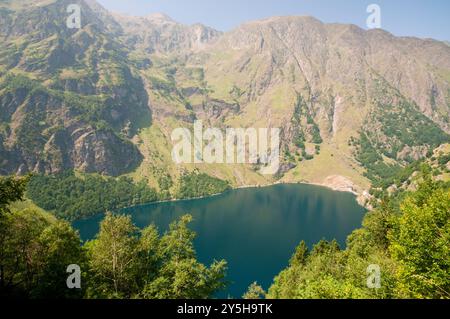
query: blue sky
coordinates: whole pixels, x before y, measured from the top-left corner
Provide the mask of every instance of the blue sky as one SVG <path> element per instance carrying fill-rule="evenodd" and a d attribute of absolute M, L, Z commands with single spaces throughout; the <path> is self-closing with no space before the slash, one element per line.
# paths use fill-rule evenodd
<path fill-rule="evenodd" d="M 443 40 L 450 40 L 450 0 L 444 0 L 219 0 L 97 0 L 106 8 L 113 11 L 133 15 L 146 15 L 151 13 L 160 12 L 167 14 L 175 20 L 185 24 L 201 23 L 223 31 L 228 31 L 244 22 L 279 15 L 311 15 L 325 22 L 353 23 L 365 28 L 367 16 L 366 9 L 369 4 L 375 3 L 381 6 L 382 28 L 391 32 L 396 35 L 407 36 L 428 37 Z"/>

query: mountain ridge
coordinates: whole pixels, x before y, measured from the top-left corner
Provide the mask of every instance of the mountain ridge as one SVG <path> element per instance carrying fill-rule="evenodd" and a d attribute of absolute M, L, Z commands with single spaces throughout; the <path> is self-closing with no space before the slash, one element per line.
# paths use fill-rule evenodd
<path fill-rule="evenodd" d="M 0 34 L 7 44 L 0 52 L 0 82 L 4 83 L 0 96 L 0 104 L 11 116 L 0 120 L 0 149 L 3 155 L 0 171 L 6 173 L 31 171 L 53 173 L 72 168 L 86 172 L 97 172 L 115 176 L 127 174 L 138 180 L 144 179 L 157 188 L 161 187 L 161 174 L 176 182 L 186 170 L 199 169 L 203 172 L 228 181 L 235 186 L 301 181 L 322 184 L 332 180 L 352 181 L 356 192 L 360 193 L 392 170 L 424 157 L 440 144 L 448 141 L 450 130 L 450 49 L 447 44 L 434 40 L 395 36 L 383 30 L 365 30 L 354 25 L 326 24 L 315 18 L 302 16 L 274 17 L 246 23 L 228 32 L 221 32 L 200 24 L 183 25 L 164 15 L 145 17 L 126 17 L 108 12 L 94 1 L 74 1 L 86 9 L 82 30 L 64 30 L 64 19 L 57 15 L 70 1 L 62 0 L 43 6 L 54 13 L 54 19 L 36 19 L 41 7 L 30 7 L 25 10 L 1 11 Z M 282 166 L 274 178 L 260 176 L 251 165 L 175 166 L 170 157 L 171 131 L 177 127 L 191 127 L 196 118 L 213 127 L 280 127 L 282 131 Z M 63 94 L 64 98 L 53 107 L 36 110 L 29 102 L 33 78 L 42 84 L 38 87 L 49 96 Z M 38 119 L 30 119 L 37 140 L 21 138 L 18 132 L 25 127 L 21 108 L 31 108 Z M 40 31 L 30 30 L 24 22 L 24 18 L 31 19 Z M 75 140 L 63 145 L 59 136 L 74 136 Z M 31 153 L 23 145 L 36 143 Z M 19 75 L 28 79 L 22 83 L 16 79 Z M 75 131 L 91 132 L 78 136 Z M 73 97 L 81 102 L 76 108 Z M 78 137 L 93 139 L 79 142 Z"/>

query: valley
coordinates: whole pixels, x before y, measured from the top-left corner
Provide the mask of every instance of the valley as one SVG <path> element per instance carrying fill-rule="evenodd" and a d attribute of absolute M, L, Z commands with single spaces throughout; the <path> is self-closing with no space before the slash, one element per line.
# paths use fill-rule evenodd
<path fill-rule="evenodd" d="M 450 298 L 450 47 L 448 42 L 394 35 L 382 29 L 364 29 L 352 24 L 325 23 L 311 16 L 286 15 L 248 21 L 224 32 L 199 23 L 185 25 L 160 12 L 138 17 L 109 12 L 94 0 L 0 0 L 0 299 L 206 299 L 210 298 L 277 299 L 444 299 Z M 68 269 L 77 269 L 81 288 L 73 289 L 67 283 Z M 366 276 L 374 268 L 383 285 L 371 286 Z M 182 311 L 206 310 L 211 308 L 186 308 Z M 268 134 L 272 143 L 260 143 Z M 234 149 L 246 150 L 235 157 Z"/>

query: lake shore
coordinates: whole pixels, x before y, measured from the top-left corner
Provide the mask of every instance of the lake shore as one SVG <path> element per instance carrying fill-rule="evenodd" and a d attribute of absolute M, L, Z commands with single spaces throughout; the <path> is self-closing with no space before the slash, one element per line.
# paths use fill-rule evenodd
<path fill-rule="evenodd" d="M 354 194 L 359 204 L 364 207 L 366 205 L 360 202 L 360 198 L 367 196 L 363 193 L 359 193 L 347 184 L 343 188 L 342 184 L 334 184 L 334 185 L 327 183 L 316 183 L 303 181 L 295 182 L 291 182 L 275 181 L 277 182 L 266 184 L 244 185 L 232 187 L 228 190 L 224 192 L 199 197 L 189 198 L 176 198 L 163 200 L 137 205 L 121 208 L 117 210 L 128 209 L 139 206 L 144 206 L 156 204 L 167 203 L 173 203 L 185 201 L 191 201 L 219 196 L 229 191 L 235 190 L 246 189 L 261 188 L 265 188 L 274 186 L 279 185 L 309 185 L 321 187 L 329 189 L 338 192 L 349 193 Z"/>
<path fill-rule="evenodd" d="M 261 187 L 257 185 L 247 185 L 253 189 L 243 190 L 235 189 L 211 200 L 189 200 L 175 203 L 138 206 L 120 213 L 129 216 L 139 229 L 144 229 L 150 225 L 154 225 L 160 234 L 167 233 L 172 223 L 186 214 L 190 214 L 194 218 L 189 227 L 196 235 L 195 247 L 199 262 L 209 266 L 216 260 L 226 260 L 229 267 L 227 278 L 230 284 L 219 297 L 226 298 L 230 296 L 237 298 L 245 293 L 252 282 L 257 281 L 265 290 L 269 288 L 275 275 L 283 270 L 299 243 L 303 241 L 311 248 L 322 239 L 331 240 L 335 239 L 342 248 L 346 247 L 346 238 L 353 231 L 359 228 L 366 212 L 354 199 L 352 194 L 332 191 L 327 188 L 298 183 L 287 185 L 280 185 L 272 187 Z M 87 241 L 97 237 L 103 216 L 95 216 L 91 218 L 75 222 L 73 226 L 78 230 L 83 241 Z"/>

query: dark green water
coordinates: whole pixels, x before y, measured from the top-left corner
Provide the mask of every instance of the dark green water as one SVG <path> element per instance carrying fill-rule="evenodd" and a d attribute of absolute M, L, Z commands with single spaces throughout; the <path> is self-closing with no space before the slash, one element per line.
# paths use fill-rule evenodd
<path fill-rule="evenodd" d="M 346 238 L 354 229 L 360 227 L 365 211 L 356 201 L 352 194 L 336 192 L 320 187 L 308 185 L 278 185 L 270 187 L 234 190 L 215 197 L 195 200 L 153 204 L 126 209 L 121 212 L 131 214 L 135 224 L 141 228 L 153 223 L 158 226 L 161 231 L 165 231 L 173 220 L 188 212 L 195 217 L 191 227 L 197 234 L 195 245 L 199 260 L 208 265 L 215 259 L 226 259 L 229 267 L 228 278 L 232 283 L 220 297 L 241 297 L 251 283 L 257 281 L 267 290 L 276 275 L 285 268 L 296 246 L 303 240 L 310 247 L 322 239 L 330 240 L 335 239 L 344 247 Z M 84 240 L 94 238 L 99 229 L 99 224 L 103 217 L 99 216 L 73 223 Z"/>

